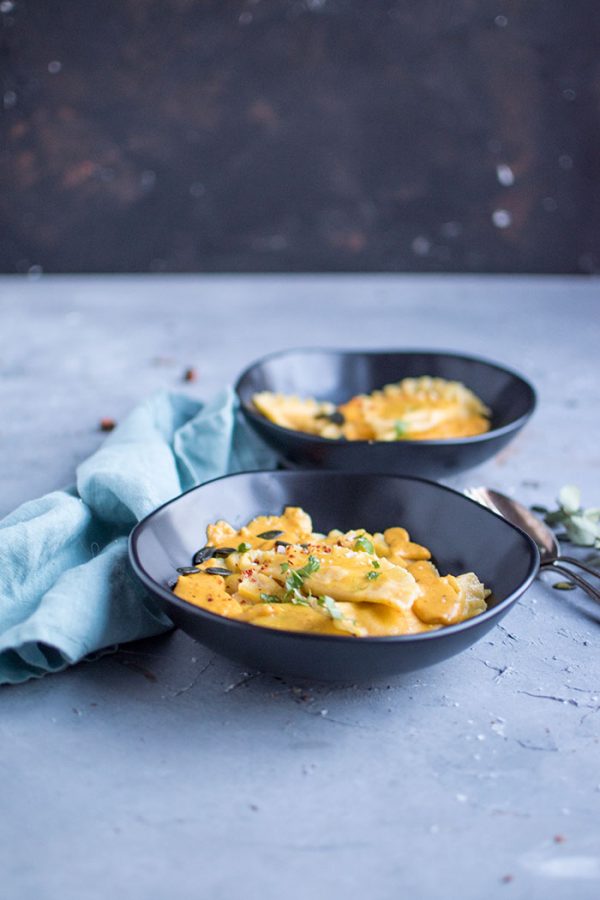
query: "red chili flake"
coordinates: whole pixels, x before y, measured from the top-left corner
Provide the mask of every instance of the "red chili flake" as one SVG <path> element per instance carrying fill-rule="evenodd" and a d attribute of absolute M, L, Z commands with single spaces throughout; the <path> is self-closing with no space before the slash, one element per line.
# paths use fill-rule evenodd
<path fill-rule="evenodd" d="M 113 418 L 107 417 L 102 417 L 99 423 L 99 429 L 103 432 L 109 432 L 113 430 L 116 426 L 116 422 Z"/>
<path fill-rule="evenodd" d="M 198 375 L 197 370 L 193 367 L 189 367 L 184 371 L 183 378 L 184 382 L 193 382 L 198 379 Z"/>
<path fill-rule="evenodd" d="M 506 874 L 500 879 L 502 883 L 507 884 L 513 881 L 515 877 L 511 874 Z"/>
<path fill-rule="evenodd" d="M 560 844 L 565 843 L 566 839 L 564 835 L 560 834 L 556 834 L 553 839 L 556 844 Z"/>

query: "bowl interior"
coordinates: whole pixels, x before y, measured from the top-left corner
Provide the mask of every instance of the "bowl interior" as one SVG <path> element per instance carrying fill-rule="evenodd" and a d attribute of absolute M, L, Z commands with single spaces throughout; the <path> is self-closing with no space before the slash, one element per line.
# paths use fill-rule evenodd
<path fill-rule="evenodd" d="M 301 506 L 310 513 L 316 530 L 364 528 L 370 531 L 380 531 L 395 525 L 406 527 L 414 540 L 427 546 L 442 574 L 474 571 L 493 592 L 491 610 L 504 604 L 535 576 L 538 564 L 538 553 L 533 541 L 509 523 L 458 493 L 435 483 L 409 477 L 318 472 L 279 471 L 244 473 L 215 480 L 190 491 L 157 510 L 134 529 L 131 544 L 132 559 L 139 575 L 167 601 L 190 608 L 166 589 L 178 566 L 190 565 L 191 557 L 205 542 L 207 525 L 223 518 L 238 527 L 257 515 L 278 513 L 287 505 Z M 213 614 L 194 607 L 196 615 L 214 618 Z"/>
<path fill-rule="evenodd" d="M 535 403 L 535 395 L 531 385 L 515 373 L 495 364 L 474 358 L 432 351 L 386 352 L 315 350 L 292 350 L 272 355 L 257 362 L 242 374 L 237 385 L 238 396 L 245 409 L 252 415 L 258 415 L 251 402 L 255 392 L 266 391 L 297 394 L 340 403 L 359 393 L 366 393 L 403 378 L 427 375 L 460 381 L 476 393 L 492 410 L 492 431 L 507 426 L 530 414 Z"/>

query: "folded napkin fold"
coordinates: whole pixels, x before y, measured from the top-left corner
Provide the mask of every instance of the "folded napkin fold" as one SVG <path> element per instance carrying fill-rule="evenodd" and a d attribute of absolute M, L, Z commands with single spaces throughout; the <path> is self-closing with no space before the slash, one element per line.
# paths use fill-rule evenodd
<path fill-rule="evenodd" d="M 0 684 L 16 683 L 67 667 L 100 650 L 127 641 L 155 635 L 173 626 L 130 570 L 127 552 L 127 535 L 135 523 L 165 501 L 202 482 L 226 473 L 274 466 L 274 458 L 251 433 L 239 415 L 234 394 L 229 388 L 206 405 L 179 393 L 161 392 L 138 406 L 77 471 L 76 486 L 27 502 L 0 522 Z"/>

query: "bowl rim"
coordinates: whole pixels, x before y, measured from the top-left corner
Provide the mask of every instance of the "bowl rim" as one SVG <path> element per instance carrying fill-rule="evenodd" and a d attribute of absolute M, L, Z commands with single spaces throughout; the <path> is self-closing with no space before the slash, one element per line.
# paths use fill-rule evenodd
<path fill-rule="evenodd" d="M 149 521 L 167 507 L 175 504 L 189 494 L 222 480 L 257 475 L 286 478 L 301 475 L 313 478 L 324 478 L 332 476 L 345 476 L 366 477 L 364 472 L 340 472 L 336 470 L 283 470 L 259 469 L 228 474 L 208 480 L 185 491 L 162 504 L 137 523 L 131 530 L 128 540 L 128 551 L 130 562 L 136 574 L 147 588 L 160 596 L 166 601 L 188 612 L 192 611 L 201 618 L 206 617 L 234 630 L 257 629 L 272 636 L 274 640 L 292 637 L 305 640 L 364 643 L 409 643 L 415 641 L 433 640 L 461 632 L 494 618 L 510 608 L 529 587 L 539 572 L 540 564 L 539 548 L 528 534 L 510 522 L 460 492 L 432 480 L 414 476 L 379 473 L 367 473 L 367 477 L 372 477 L 424 483 L 446 493 L 457 495 L 466 502 L 475 505 L 486 514 L 502 519 L 505 525 L 525 538 L 531 551 L 531 557 L 526 577 L 517 588 L 495 606 L 475 616 L 456 624 L 417 634 L 355 637 L 351 635 L 330 635 L 270 628 L 225 617 L 190 603 L 176 596 L 173 592 L 154 580 L 145 570 L 139 556 L 137 544 L 139 535 L 148 525 Z"/>
<path fill-rule="evenodd" d="M 517 371 L 486 358 L 452 351 L 440 351 L 435 349 L 415 348 L 402 350 L 379 348 L 375 350 L 345 349 L 326 347 L 294 347 L 269 353 L 249 364 L 240 374 L 235 381 L 234 390 L 243 413 L 261 426 L 267 425 L 277 433 L 286 436 L 292 436 L 304 443 L 316 443 L 338 448 L 378 446 L 400 446 L 450 447 L 483 443 L 520 430 L 534 413 L 538 400 L 537 393 L 531 382 Z M 397 441 L 367 440 L 343 440 L 315 435 L 278 425 L 259 413 L 244 401 L 240 393 L 241 383 L 253 369 L 273 359 L 294 353 L 304 353 L 327 354 L 342 356 L 372 356 L 394 355 L 401 356 L 426 355 L 450 358 L 481 364 L 511 377 L 522 384 L 529 393 L 529 405 L 525 413 L 505 425 L 474 436 L 454 438 L 422 439 L 404 439 Z"/>

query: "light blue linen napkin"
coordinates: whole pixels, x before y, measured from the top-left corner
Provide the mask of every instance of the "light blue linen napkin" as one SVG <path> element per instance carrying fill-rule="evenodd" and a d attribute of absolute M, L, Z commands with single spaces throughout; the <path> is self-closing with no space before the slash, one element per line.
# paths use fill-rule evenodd
<path fill-rule="evenodd" d="M 274 456 L 259 443 L 238 414 L 234 393 L 228 389 L 205 405 L 182 394 L 161 392 L 140 405 L 112 432 L 97 452 L 78 467 L 76 486 L 27 502 L 0 522 L 0 684 L 16 683 L 65 668 L 93 653 L 116 644 L 158 634 L 173 626 L 130 570 L 127 552 L 127 536 L 134 524 L 164 502 L 199 483 L 229 472 L 274 467 Z"/>

